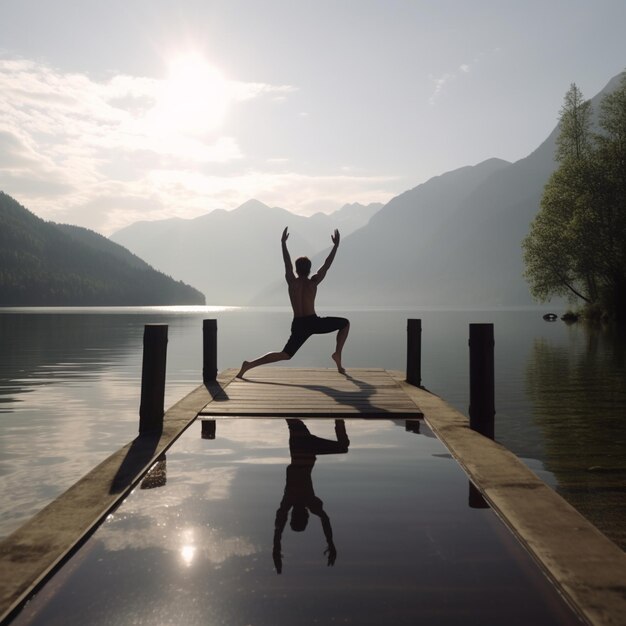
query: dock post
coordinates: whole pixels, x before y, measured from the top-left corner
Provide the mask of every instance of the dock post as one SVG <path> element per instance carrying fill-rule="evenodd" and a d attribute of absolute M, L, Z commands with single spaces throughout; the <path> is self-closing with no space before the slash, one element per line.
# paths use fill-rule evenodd
<path fill-rule="evenodd" d="M 203 322 L 203 382 L 207 383 L 215 381 L 217 377 L 217 319 L 205 319 Z"/>
<path fill-rule="evenodd" d="M 470 399 L 469 414 L 470 428 L 479 432 L 490 439 L 494 439 L 494 419 L 495 413 L 494 390 L 494 333 L 493 324 L 470 324 L 469 350 L 470 354 Z"/>
<path fill-rule="evenodd" d="M 407 352 L 406 375 L 406 382 L 415 386 L 421 387 L 421 335 L 422 331 L 421 324 L 421 319 L 407 319 Z"/>
<path fill-rule="evenodd" d="M 141 389 L 139 434 L 161 432 L 163 427 L 166 361 L 168 334 L 168 326 L 164 324 L 146 324 L 144 328 L 142 376 Z"/>

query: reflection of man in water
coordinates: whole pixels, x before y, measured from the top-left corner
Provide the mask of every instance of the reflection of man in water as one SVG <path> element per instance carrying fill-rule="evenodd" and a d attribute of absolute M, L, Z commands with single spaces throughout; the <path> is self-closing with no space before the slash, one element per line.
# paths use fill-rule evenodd
<path fill-rule="evenodd" d="M 349 332 L 349 320 L 341 317 L 317 317 L 314 304 L 318 285 L 324 278 L 334 259 L 340 240 L 340 233 L 336 229 L 331 237 L 333 248 L 324 263 L 310 279 L 311 261 L 306 257 L 301 257 L 296 260 L 296 273 L 294 274 L 290 255 L 287 248 L 287 239 L 289 235 L 285 227 L 281 239 L 282 251 L 285 268 L 285 276 L 294 317 L 291 327 L 291 335 L 282 351 L 268 353 L 252 361 L 244 361 L 236 377 L 242 378 L 249 369 L 262 365 L 290 359 L 312 334 L 323 334 L 337 331 L 335 352 L 331 356 L 341 374 L 345 372 L 342 363 L 342 350 Z"/>
<path fill-rule="evenodd" d="M 323 554 L 328 554 L 328 565 L 334 565 L 337 554 L 333 540 L 330 519 L 323 509 L 323 502 L 315 495 L 311 473 L 316 460 L 316 455 L 327 454 L 348 453 L 349 442 L 343 420 L 335 420 L 335 430 L 337 441 L 320 438 L 311 434 L 303 422 L 298 419 L 287 419 L 290 434 L 289 443 L 291 462 L 286 471 L 286 482 L 284 495 L 276 514 L 273 551 L 274 564 L 279 575 L 282 570 L 281 537 L 287 521 L 289 510 L 292 509 L 290 527 L 297 532 L 305 530 L 308 522 L 309 512 L 319 517 L 327 543 L 327 548 Z"/>

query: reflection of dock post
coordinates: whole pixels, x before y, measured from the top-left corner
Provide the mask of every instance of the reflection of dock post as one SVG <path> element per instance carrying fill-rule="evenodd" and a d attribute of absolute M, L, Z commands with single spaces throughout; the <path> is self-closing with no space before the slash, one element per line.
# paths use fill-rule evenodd
<path fill-rule="evenodd" d="M 205 319 L 203 322 L 203 383 L 215 381 L 217 376 L 217 319 Z"/>
<path fill-rule="evenodd" d="M 407 353 L 406 376 L 406 382 L 420 388 L 421 384 L 421 319 L 407 319 Z"/>
<path fill-rule="evenodd" d="M 164 324 L 147 324 L 144 328 L 142 373 L 139 434 L 161 432 L 163 427 L 166 361 L 168 334 L 168 326 Z"/>
<path fill-rule="evenodd" d="M 201 438 L 204 439 L 214 440 L 216 437 L 216 420 L 201 420 Z"/>
<path fill-rule="evenodd" d="M 149 489 L 158 488 L 166 485 L 167 481 L 166 454 L 162 454 L 151 468 L 140 484 L 140 489 Z"/>
<path fill-rule="evenodd" d="M 468 507 L 475 509 L 484 509 L 491 508 L 487 502 L 484 498 L 482 494 L 474 484 L 468 480 L 469 484 Z"/>
<path fill-rule="evenodd" d="M 469 340 L 470 356 L 470 405 L 469 410 L 470 428 L 492 439 L 494 438 L 494 417 L 495 413 L 494 392 L 494 339 L 493 324 L 470 324 L 470 336 Z"/>
<path fill-rule="evenodd" d="M 420 434 L 420 421 L 418 420 L 412 420 L 407 419 L 406 421 L 405 419 L 405 431 L 408 432 L 412 432 L 416 434 Z"/>

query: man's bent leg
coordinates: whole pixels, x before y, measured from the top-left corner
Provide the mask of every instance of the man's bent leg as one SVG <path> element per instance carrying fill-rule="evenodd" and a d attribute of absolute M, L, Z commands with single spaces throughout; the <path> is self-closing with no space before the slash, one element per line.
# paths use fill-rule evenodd
<path fill-rule="evenodd" d="M 330 356 L 335 362 L 337 366 L 338 371 L 343 374 L 345 370 L 342 365 L 342 350 L 348 336 L 350 325 L 347 319 L 345 326 L 338 331 L 336 341 L 336 348 L 335 352 Z"/>
<path fill-rule="evenodd" d="M 283 351 L 279 352 L 271 352 L 252 361 L 244 361 L 236 377 L 241 379 L 247 371 L 258 366 L 291 359 L 291 355 L 286 352 Z"/>

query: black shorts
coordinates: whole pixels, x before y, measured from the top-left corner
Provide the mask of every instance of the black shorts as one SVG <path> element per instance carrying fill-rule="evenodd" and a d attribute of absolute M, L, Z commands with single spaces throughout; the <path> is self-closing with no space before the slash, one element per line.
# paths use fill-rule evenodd
<path fill-rule="evenodd" d="M 294 318 L 291 325 L 291 335 L 283 349 L 291 358 L 294 355 L 310 336 L 314 334 L 323 334 L 341 330 L 347 326 L 349 322 L 346 318 L 336 317 L 320 317 L 314 314 L 309 316 Z"/>

